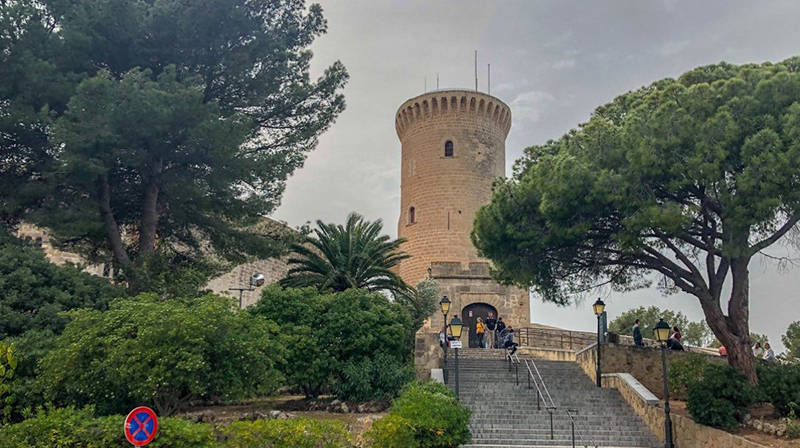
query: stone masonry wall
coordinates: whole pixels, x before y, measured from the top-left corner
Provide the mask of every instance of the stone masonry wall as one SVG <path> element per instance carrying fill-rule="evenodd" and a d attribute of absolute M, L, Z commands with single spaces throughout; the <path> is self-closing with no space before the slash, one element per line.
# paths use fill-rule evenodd
<path fill-rule="evenodd" d="M 505 139 L 510 128 L 510 109 L 498 99 L 478 92 L 453 90 L 428 93 L 406 101 L 397 112 L 395 127 L 402 146 L 401 197 L 401 212 L 398 224 L 398 236 L 409 239 L 401 248 L 412 257 L 399 265 L 399 275 L 410 284 L 415 284 L 425 276 L 432 262 L 458 262 L 466 266 L 474 262 L 486 262 L 479 258 L 470 238 L 475 213 L 479 207 L 490 201 L 492 180 L 505 174 Z M 453 157 L 445 157 L 445 144 L 449 141 L 453 142 Z M 411 217 L 412 206 L 414 210 L 413 223 Z"/>
<path fill-rule="evenodd" d="M 206 287 L 218 294 L 231 296 L 238 299 L 239 295 L 239 291 L 232 291 L 228 288 L 237 287 L 242 287 L 247 288 L 249 284 L 250 278 L 254 273 L 260 273 L 264 275 L 266 280 L 264 286 L 276 283 L 286 275 L 289 269 L 287 262 L 287 257 L 279 258 L 265 259 L 239 265 L 230 271 L 209 281 Z M 248 291 L 246 290 L 242 292 L 242 306 L 247 307 L 257 302 L 261 294 L 263 287 Z"/>
<path fill-rule="evenodd" d="M 767 448 L 764 446 L 718 429 L 695 423 L 692 419 L 677 415 L 673 413 L 671 417 L 673 432 L 673 442 L 676 448 Z M 665 427 L 666 415 L 661 405 L 652 405 L 647 403 L 625 382 L 618 375 L 603 375 L 603 386 L 618 389 L 622 396 L 663 444 L 665 440 Z M 649 388 L 651 392 L 656 392 Z"/>
<path fill-rule="evenodd" d="M 503 286 L 494 281 L 489 274 L 489 266 L 487 262 L 471 263 L 467 270 L 459 263 L 432 263 L 431 275 L 438 283 L 440 295 L 447 295 L 452 303 L 449 318 L 455 313 L 460 315 L 462 308 L 474 303 L 485 303 L 497 308 L 498 317 L 502 317 L 506 323 L 518 328 L 529 324 L 530 320 L 528 295 L 526 291 L 516 288 Z M 439 345 L 438 334 L 443 327 L 443 316 L 437 311 L 417 333 L 415 348 L 415 365 L 419 377 L 428 378 L 431 368 L 441 368 L 442 358 L 442 350 Z M 465 335 L 469 330 L 464 328 Z"/>
<path fill-rule="evenodd" d="M 628 373 L 658 397 L 663 399 L 663 380 L 660 348 L 655 348 L 613 344 L 601 344 L 601 373 Z M 597 352 L 596 343 L 576 353 L 576 361 L 593 381 L 596 381 L 596 362 Z M 667 350 L 667 364 L 692 355 L 688 352 L 674 351 Z M 711 355 L 706 355 L 711 360 L 723 362 L 723 358 Z"/>

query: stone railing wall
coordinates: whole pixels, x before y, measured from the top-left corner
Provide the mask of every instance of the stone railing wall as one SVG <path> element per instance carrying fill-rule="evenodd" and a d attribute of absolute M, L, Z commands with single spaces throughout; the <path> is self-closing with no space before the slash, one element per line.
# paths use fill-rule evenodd
<path fill-rule="evenodd" d="M 663 380 L 660 348 L 641 347 L 617 344 L 601 344 L 601 371 L 613 373 L 618 372 L 627 372 L 660 398 L 663 398 Z M 593 381 L 596 381 L 595 373 L 596 369 L 597 345 L 595 343 L 576 353 L 576 361 Z M 668 366 L 672 362 L 691 356 L 691 352 L 667 350 L 667 357 Z M 723 362 L 724 358 L 714 355 L 707 355 L 710 360 Z"/>
<path fill-rule="evenodd" d="M 656 402 L 652 393 L 648 394 L 645 388 L 629 374 L 603 374 L 603 386 L 617 389 L 624 398 L 661 442 L 665 442 L 665 430 L 666 414 L 660 406 L 660 402 Z M 767 448 L 765 446 L 717 429 L 696 423 L 689 418 L 677 415 L 671 414 L 673 442 L 676 448 L 694 448 L 698 447 L 729 448 Z"/>

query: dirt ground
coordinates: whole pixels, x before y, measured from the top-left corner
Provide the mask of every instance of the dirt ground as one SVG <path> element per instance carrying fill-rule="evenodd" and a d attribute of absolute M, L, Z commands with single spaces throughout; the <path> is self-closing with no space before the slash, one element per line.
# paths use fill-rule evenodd
<path fill-rule="evenodd" d="M 253 399 L 242 404 L 230 405 L 202 406 L 193 407 L 186 412 L 193 414 L 211 412 L 214 417 L 214 424 L 226 424 L 243 418 L 247 414 L 252 415 L 257 412 L 264 413 L 274 410 L 281 410 L 292 414 L 298 417 L 304 417 L 317 420 L 334 420 L 343 422 L 347 425 L 355 441 L 361 440 L 364 434 L 369 428 L 374 420 L 382 417 L 386 413 L 338 413 L 319 411 L 297 411 L 293 409 L 302 408 L 303 396 L 279 396 L 275 397 Z"/>
<path fill-rule="evenodd" d="M 772 448 L 800 448 L 800 440 L 791 440 L 784 438 L 780 438 L 761 432 L 749 427 L 745 427 L 727 431 L 756 443 Z M 771 405 L 763 405 L 751 407 L 751 417 L 754 419 L 761 419 L 765 422 L 778 425 L 779 420 L 772 418 L 773 410 Z M 679 401 L 671 401 L 670 405 L 672 413 L 691 419 L 691 416 L 686 408 L 685 402 Z"/>

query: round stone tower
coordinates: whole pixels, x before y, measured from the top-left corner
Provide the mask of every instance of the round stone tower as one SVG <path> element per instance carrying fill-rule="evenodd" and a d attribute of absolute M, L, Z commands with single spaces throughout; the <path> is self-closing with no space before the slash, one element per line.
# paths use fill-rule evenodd
<path fill-rule="evenodd" d="M 479 258 L 470 238 L 470 234 L 477 209 L 490 201 L 492 180 L 505 174 L 505 140 L 511 125 L 511 115 L 509 107 L 499 99 L 483 93 L 465 90 L 443 90 L 424 94 L 406 101 L 399 109 L 395 118 L 396 130 L 402 145 L 401 210 L 398 227 L 398 236 L 409 240 L 402 248 L 412 257 L 399 264 L 399 275 L 412 286 L 428 274 L 431 265 L 438 262 L 459 263 L 467 270 L 471 263 L 487 261 Z"/>

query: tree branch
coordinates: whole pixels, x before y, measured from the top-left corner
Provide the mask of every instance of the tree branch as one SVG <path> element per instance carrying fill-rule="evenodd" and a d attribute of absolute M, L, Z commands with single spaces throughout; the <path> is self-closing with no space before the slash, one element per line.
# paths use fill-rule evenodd
<path fill-rule="evenodd" d="M 797 224 L 800 219 L 800 213 L 795 213 L 788 221 L 772 235 L 750 247 L 748 255 L 751 257 L 763 249 L 773 244 L 783 236 Z"/>

